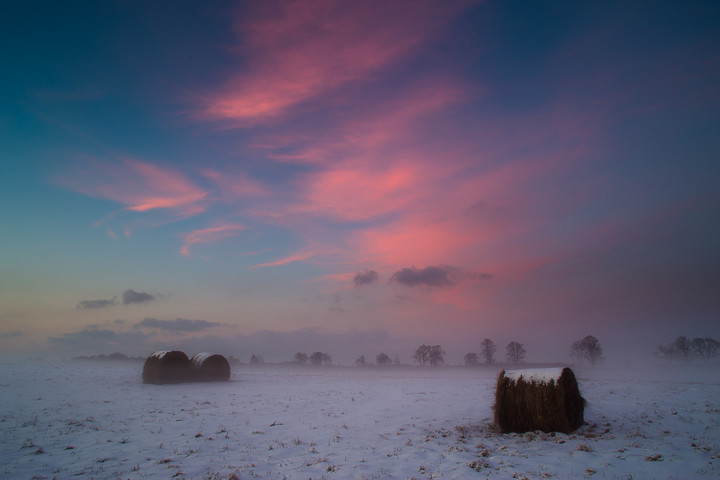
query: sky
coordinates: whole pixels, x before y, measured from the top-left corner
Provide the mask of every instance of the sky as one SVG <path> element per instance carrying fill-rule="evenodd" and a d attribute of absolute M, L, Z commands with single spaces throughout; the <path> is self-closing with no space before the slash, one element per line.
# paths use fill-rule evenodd
<path fill-rule="evenodd" d="M 255 353 L 270 361 L 291 360 L 295 352 L 327 351 L 338 364 L 386 352 L 408 364 L 418 344 L 442 344 L 448 363 L 458 363 L 486 337 L 497 343 L 500 360 L 510 340 L 524 344 L 528 361 L 567 361 L 570 343 L 591 334 L 603 344 L 607 365 L 651 357 L 656 347 L 679 336 L 720 338 L 720 6 L 712 1 L 670 2 L 399 1 L 109 2 L 15 2 L 0 14 L 0 167 L 0 351 L 13 356 L 68 356 L 121 352 L 140 356 L 168 348 L 218 352 L 245 360 Z"/>

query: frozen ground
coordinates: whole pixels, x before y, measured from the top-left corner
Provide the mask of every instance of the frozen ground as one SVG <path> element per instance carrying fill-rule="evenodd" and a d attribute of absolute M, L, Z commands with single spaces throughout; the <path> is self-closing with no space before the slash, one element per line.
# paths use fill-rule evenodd
<path fill-rule="evenodd" d="M 452 368 L 437 369 L 261 368 L 235 367 L 231 383 L 154 386 L 141 384 L 141 363 L 76 362 L 65 364 L 1 364 L 0 374 L 0 479 L 60 478 L 132 479 L 141 478 L 233 479 L 396 479 L 455 478 L 459 479 L 560 478 L 677 479 L 720 478 L 720 378 L 713 372 L 703 381 L 690 381 L 684 374 L 678 379 L 661 381 L 643 380 L 626 372 L 577 372 L 582 393 L 589 402 L 585 417 L 589 424 L 573 435 L 530 433 L 522 435 L 499 435 L 490 428 L 496 370 Z"/>

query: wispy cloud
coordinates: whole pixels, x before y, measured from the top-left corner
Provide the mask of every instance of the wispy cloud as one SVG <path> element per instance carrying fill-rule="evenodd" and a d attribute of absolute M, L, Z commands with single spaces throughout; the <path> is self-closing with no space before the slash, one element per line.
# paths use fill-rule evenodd
<path fill-rule="evenodd" d="M 114 306 L 116 305 L 116 296 L 111 299 L 85 300 L 79 301 L 76 307 L 78 309 L 102 309 Z"/>
<path fill-rule="evenodd" d="M 367 76 L 406 55 L 473 2 L 433 2 L 420 0 L 413 3 L 372 1 L 366 2 L 310 2 L 301 0 L 280 2 L 272 1 L 252 4 L 237 23 L 237 31 L 247 46 L 241 51 L 246 55 L 243 63 L 252 67 L 235 76 L 220 94 L 207 96 L 204 115 L 211 118 L 237 121 L 241 124 L 251 124 L 284 114 L 291 108 L 317 96 Z"/>
<path fill-rule="evenodd" d="M 205 320 L 194 320 L 178 318 L 173 320 L 161 320 L 153 318 L 146 318 L 134 326 L 138 327 L 142 327 L 182 333 L 191 332 L 198 332 L 225 325 L 223 323 L 207 321 Z"/>
<path fill-rule="evenodd" d="M 253 267 L 254 268 L 272 267 L 284 265 L 292 263 L 306 260 L 316 255 L 316 252 L 304 251 L 306 252 L 299 252 L 275 261 L 258 264 Z"/>
<path fill-rule="evenodd" d="M 129 158 L 125 158 L 118 162 L 91 159 L 86 161 L 82 168 L 76 169 L 72 175 L 62 174 L 57 177 L 58 183 L 89 196 L 108 199 L 125 205 L 126 210 L 137 212 L 146 212 L 154 210 L 166 210 L 175 215 L 192 216 L 207 210 L 204 201 L 209 193 L 198 187 L 184 174 L 173 168 L 161 166 Z"/>
<path fill-rule="evenodd" d="M 12 331 L 10 332 L 0 333 L 0 339 L 11 339 L 23 337 L 24 335 L 25 334 L 20 331 Z"/>
<path fill-rule="evenodd" d="M 225 239 L 237 236 L 245 227 L 239 224 L 227 224 L 214 227 L 196 230 L 182 235 L 183 240 L 183 244 L 180 250 L 180 254 L 184 256 L 189 256 L 191 247 L 200 244 L 218 242 Z"/>

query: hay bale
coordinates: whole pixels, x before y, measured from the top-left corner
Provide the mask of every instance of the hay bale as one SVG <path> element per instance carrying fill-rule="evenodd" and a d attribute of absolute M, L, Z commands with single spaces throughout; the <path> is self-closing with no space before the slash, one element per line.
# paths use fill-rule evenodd
<path fill-rule="evenodd" d="M 143 382 L 153 384 L 166 384 L 181 383 L 191 381 L 192 374 L 190 361 L 185 353 L 181 351 L 158 351 L 149 356 L 146 361 L 143 368 Z"/>
<path fill-rule="evenodd" d="M 574 373 L 568 368 L 556 368 L 552 369 L 532 369 L 508 371 L 503 370 L 499 375 L 497 383 L 494 411 L 495 426 L 503 433 L 535 431 L 571 433 L 585 423 L 583 417 L 585 402 L 580 393 Z"/>
<path fill-rule="evenodd" d="M 231 374 L 231 368 L 229 363 L 225 357 L 221 355 L 204 352 L 205 353 L 199 353 L 192 357 L 191 362 L 193 373 L 193 377 L 195 381 L 207 382 L 214 381 L 229 381 Z"/>

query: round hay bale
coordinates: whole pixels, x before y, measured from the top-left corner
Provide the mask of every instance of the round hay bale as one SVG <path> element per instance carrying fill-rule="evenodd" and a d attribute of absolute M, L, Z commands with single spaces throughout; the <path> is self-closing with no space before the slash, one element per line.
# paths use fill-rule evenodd
<path fill-rule="evenodd" d="M 231 368 L 229 363 L 225 357 L 219 354 L 215 354 L 205 352 L 199 353 L 192 357 L 191 362 L 194 377 L 195 381 L 207 382 L 216 381 L 229 381 L 231 374 Z"/>
<path fill-rule="evenodd" d="M 143 382 L 153 384 L 166 384 L 181 383 L 190 381 L 192 376 L 190 361 L 185 353 L 181 351 L 158 351 L 149 356 L 146 361 L 143 368 Z"/>
<path fill-rule="evenodd" d="M 585 401 L 580 394 L 577 381 L 574 374 L 570 368 L 556 368 L 554 369 L 532 369 L 509 371 L 504 370 L 499 374 L 497 383 L 494 410 L 494 419 L 496 427 L 503 433 L 537 431 L 571 433 L 584 423 L 584 411 Z"/>

